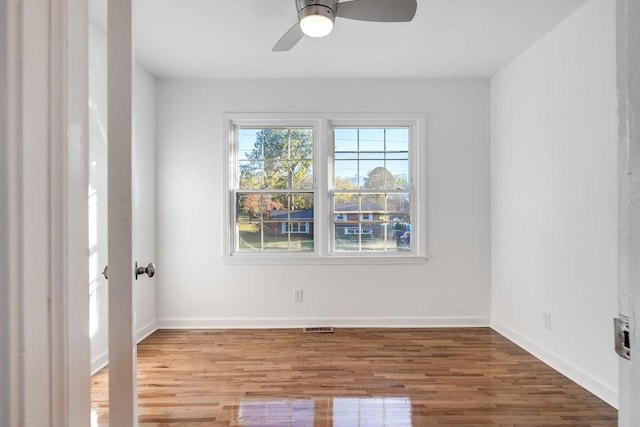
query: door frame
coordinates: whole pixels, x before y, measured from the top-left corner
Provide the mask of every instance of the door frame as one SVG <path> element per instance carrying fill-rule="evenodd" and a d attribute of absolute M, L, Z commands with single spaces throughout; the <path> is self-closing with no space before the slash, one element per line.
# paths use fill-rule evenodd
<path fill-rule="evenodd" d="M 636 0 L 617 0 L 616 4 L 618 115 L 619 126 L 618 157 L 618 242 L 619 273 L 618 296 L 620 314 L 629 318 L 630 324 L 631 360 L 619 359 L 619 427 L 630 427 L 640 425 L 640 407 L 636 404 L 640 396 L 640 319 L 640 3 Z"/>
<path fill-rule="evenodd" d="M 89 327 L 88 268 L 86 261 L 88 234 L 87 228 L 88 54 L 88 0 L 0 0 L 0 115 L 6 120 L 0 121 L 1 139 L 6 142 L 0 145 L 0 237 L 0 278 L 2 282 L 2 321 L 0 343 L 0 424 L 10 426 L 90 426 Z"/>

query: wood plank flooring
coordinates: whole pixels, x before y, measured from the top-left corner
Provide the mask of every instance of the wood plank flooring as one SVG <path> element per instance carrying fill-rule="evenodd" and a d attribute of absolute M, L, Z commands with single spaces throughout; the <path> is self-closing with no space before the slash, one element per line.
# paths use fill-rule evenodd
<path fill-rule="evenodd" d="M 487 328 L 425 329 L 339 329 L 333 334 L 304 334 L 299 330 L 159 330 L 138 345 L 139 426 L 368 426 L 617 426 L 617 411 L 533 357 L 494 331 Z M 108 368 L 92 377 L 92 403 L 96 418 L 94 425 L 108 425 Z"/>

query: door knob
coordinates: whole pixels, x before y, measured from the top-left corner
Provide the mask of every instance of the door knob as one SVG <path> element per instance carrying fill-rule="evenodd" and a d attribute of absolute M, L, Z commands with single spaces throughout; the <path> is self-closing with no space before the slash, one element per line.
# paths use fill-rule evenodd
<path fill-rule="evenodd" d="M 144 266 L 139 266 L 137 262 L 135 264 L 135 277 L 137 281 L 139 275 L 143 275 L 146 274 L 149 278 L 153 277 L 155 274 L 155 267 L 153 263 L 148 263 L 146 267 Z"/>
<path fill-rule="evenodd" d="M 103 270 L 101 274 L 103 274 L 104 278 L 108 280 L 108 265 L 106 265 Z"/>

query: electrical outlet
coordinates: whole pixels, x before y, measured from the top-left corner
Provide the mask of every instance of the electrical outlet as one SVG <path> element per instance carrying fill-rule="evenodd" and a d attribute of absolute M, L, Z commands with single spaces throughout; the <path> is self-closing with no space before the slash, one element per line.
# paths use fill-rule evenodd
<path fill-rule="evenodd" d="M 298 289 L 294 289 L 294 302 L 299 303 L 303 302 L 303 289 L 301 288 L 296 288 Z"/>
<path fill-rule="evenodd" d="M 551 313 L 549 312 L 544 312 L 544 328 L 550 330 L 551 330 Z"/>

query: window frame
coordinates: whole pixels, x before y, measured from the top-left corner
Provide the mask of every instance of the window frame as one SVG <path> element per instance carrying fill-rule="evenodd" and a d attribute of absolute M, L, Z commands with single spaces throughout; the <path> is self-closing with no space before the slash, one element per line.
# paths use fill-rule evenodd
<path fill-rule="evenodd" d="M 426 208 L 427 180 L 427 155 L 426 116 L 420 113 L 225 113 L 223 117 L 223 172 L 224 190 L 222 207 L 223 211 L 223 260 L 225 264 L 409 264 L 424 263 L 427 258 Z M 409 127 L 409 191 L 412 195 L 410 213 L 413 238 L 411 251 L 386 252 L 382 253 L 365 251 L 351 253 L 333 250 L 334 241 L 333 212 L 332 206 L 334 146 L 334 131 L 336 127 L 376 128 Z M 314 215 L 313 222 L 314 251 L 271 251 L 241 252 L 236 250 L 236 212 L 235 193 L 238 181 L 237 165 L 238 155 L 237 127 L 308 127 L 313 129 L 313 186 L 308 192 L 314 192 Z"/>

